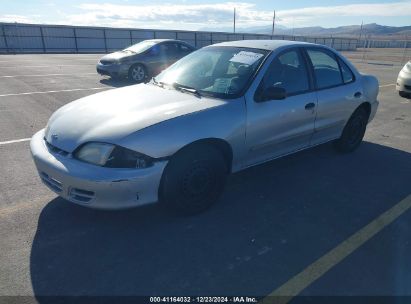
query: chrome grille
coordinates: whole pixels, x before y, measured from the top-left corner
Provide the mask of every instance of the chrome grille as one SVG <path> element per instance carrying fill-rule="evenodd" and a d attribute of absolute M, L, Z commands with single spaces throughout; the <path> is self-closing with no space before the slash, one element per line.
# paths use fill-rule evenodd
<path fill-rule="evenodd" d="M 113 64 L 113 61 L 111 60 L 107 60 L 103 59 L 99 61 L 101 62 L 100 63 L 103 65 L 108 65 Z"/>
<path fill-rule="evenodd" d="M 46 145 L 49 151 L 49 152 L 60 155 L 64 156 L 68 156 L 69 154 L 69 152 L 63 150 L 51 144 L 45 140 Z"/>

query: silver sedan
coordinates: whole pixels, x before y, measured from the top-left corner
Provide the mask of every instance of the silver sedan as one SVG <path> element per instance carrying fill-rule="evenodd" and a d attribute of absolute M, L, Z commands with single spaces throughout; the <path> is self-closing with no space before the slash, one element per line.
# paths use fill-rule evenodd
<path fill-rule="evenodd" d="M 80 99 L 64 106 L 53 114 L 45 128 L 34 135 L 31 141 L 31 151 L 41 179 L 49 188 L 65 199 L 84 206 L 106 209 L 126 208 L 161 201 L 168 206 L 183 213 L 195 213 L 204 210 L 217 200 L 223 189 L 226 176 L 231 173 L 333 140 L 336 148 L 342 152 L 351 152 L 360 145 L 368 122 L 372 120 L 377 110 L 378 80 L 373 76 L 360 74 L 353 65 L 338 53 L 328 47 L 300 42 L 259 40 L 221 43 L 201 49 L 181 59 L 147 84 L 141 84 L 103 92 Z"/>
<path fill-rule="evenodd" d="M 396 86 L 397 91 L 399 91 L 399 96 L 407 98 L 411 98 L 411 61 L 409 61 L 402 69 L 399 74 L 397 79 Z"/>

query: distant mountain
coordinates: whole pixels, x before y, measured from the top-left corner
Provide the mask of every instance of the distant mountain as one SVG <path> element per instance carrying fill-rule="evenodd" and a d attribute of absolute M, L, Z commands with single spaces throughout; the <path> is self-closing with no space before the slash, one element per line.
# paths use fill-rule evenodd
<path fill-rule="evenodd" d="M 236 28 L 236 32 L 241 33 L 245 33 L 266 34 L 271 34 L 272 30 L 272 26 L 256 26 L 252 27 L 238 27 Z M 233 32 L 233 27 L 205 27 L 198 30 L 202 31 L 206 31 L 223 32 Z M 287 27 L 280 25 L 276 24 L 275 26 L 275 30 L 279 29 L 286 30 L 287 30 Z"/>
<path fill-rule="evenodd" d="M 332 28 L 325 28 L 320 26 L 296 28 L 292 29 L 276 24 L 275 29 L 275 35 L 293 35 L 316 36 L 328 36 L 351 37 L 359 37 L 361 30 L 361 25 L 355 25 L 343 26 Z M 375 37 L 377 36 L 382 37 L 391 38 L 409 35 L 411 36 L 411 26 L 405 26 L 399 27 L 380 25 L 375 23 L 363 25 L 362 36 L 369 35 Z M 272 26 L 258 26 L 260 27 L 238 28 L 236 32 L 263 34 L 271 34 Z M 233 32 L 232 28 L 209 28 L 203 30 L 216 31 Z"/>

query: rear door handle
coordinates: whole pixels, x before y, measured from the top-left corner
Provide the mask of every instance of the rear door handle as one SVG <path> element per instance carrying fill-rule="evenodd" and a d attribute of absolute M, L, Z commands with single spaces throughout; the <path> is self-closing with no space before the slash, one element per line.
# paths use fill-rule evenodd
<path fill-rule="evenodd" d="M 305 107 L 306 110 L 310 110 L 314 108 L 315 107 L 315 103 L 311 103 L 313 102 L 306 104 Z"/>
<path fill-rule="evenodd" d="M 362 95 L 362 93 L 360 92 L 356 92 L 354 95 L 355 98 L 360 98 Z"/>

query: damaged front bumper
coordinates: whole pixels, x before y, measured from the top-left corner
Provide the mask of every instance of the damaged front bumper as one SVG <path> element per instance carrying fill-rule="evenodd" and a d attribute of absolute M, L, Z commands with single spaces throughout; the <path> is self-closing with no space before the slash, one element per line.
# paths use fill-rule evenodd
<path fill-rule="evenodd" d="M 167 162 L 166 160 L 157 162 L 151 167 L 143 169 L 134 169 L 112 168 L 100 167 L 77 160 L 68 155 L 62 155 L 49 150 L 44 139 L 44 129 L 35 134 L 31 140 L 30 145 L 32 155 L 42 182 L 54 192 L 65 199 L 74 203 L 93 208 L 104 209 L 119 209 L 137 206 L 155 202 L 158 200 L 158 190 L 162 174 Z"/>

